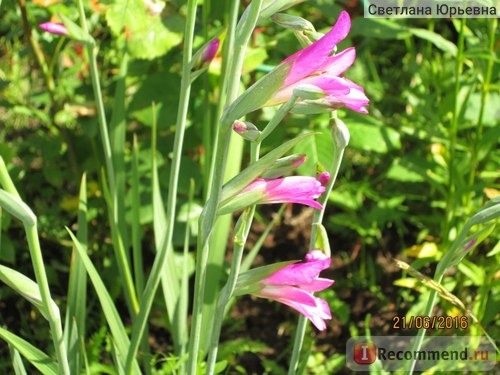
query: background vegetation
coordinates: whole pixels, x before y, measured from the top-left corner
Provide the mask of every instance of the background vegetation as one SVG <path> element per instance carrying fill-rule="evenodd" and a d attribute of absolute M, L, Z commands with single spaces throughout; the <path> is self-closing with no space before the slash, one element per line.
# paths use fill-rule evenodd
<path fill-rule="evenodd" d="M 326 0 L 309 0 L 287 11 L 308 19 L 320 31 L 328 31 L 342 9 L 348 9 L 353 19 L 351 34 L 339 47 L 356 46 L 357 60 L 346 76 L 363 86 L 371 101 L 368 116 L 338 110 L 352 135 L 337 183 L 331 195 L 325 223 L 332 247 L 333 267 L 327 274 L 336 280 L 335 286 L 320 295 L 329 301 L 334 317 L 327 331 L 319 334 L 312 329 L 306 339 L 307 373 L 321 374 L 345 371 L 345 341 L 355 335 L 410 335 L 416 330 L 394 330 L 392 317 L 423 315 L 430 290 L 393 263 L 392 258 L 402 259 L 432 279 L 437 262 L 442 258 L 468 219 L 498 194 L 500 121 L 498 21 L 494 19 L 364 19 L 361 3 L 334 4 Z M 52 295 L 64 315 L 73 245 L 65 227 L 77 231 L 79 192 L 82 175 L 86 173 L 87 193 L 88 253 L 125 320 L 129 313 L 114 250 L 106 203 L 104 163 L 87 56 L 80 42 L 42 32 L 36 26 L 60 13 L 78 22 L 76 7 L 65 2 L 3 0 L 0 4 L 0 154 L 23 200 L 36 212 L 44 262 Z M 179 93 L 185 8 L 184 0 L 169 0 L 157 23 L 144 23 L 149 14 L 131 11 L 125 21 L 118 19 L 121 1 L 89 2 L 86 9 L 89 28 L 98 45 L 98 64 L 107 118 L 124 126 L 111 135 L 114 154 L 123 160 L 119 175 L 124 200 L 122 225 L 140 224 L 137 237 L 130 232 L 124 245 L 141 250 L 144 273 L 149 273 L 155 247 L 153 231 L 152 153 L 156 153 L 160 191 L 166 196 Z M 235 306 L 226 323 L 219 357 L 228 361 L 227 373 L 285 373 L 297 314 L 280 305 L 245 297 Z M 489 335 L 498 339 L 500 295 L 498 265 L 500 250 L 492 221 L 474 228 L 480 239 L 461 262 L 447 271 L 441 283 L 480 321 L 452 332 L 459 335 Z M 193 210 L 198 209 L 205 197 L 217 111 L 221 62 L 217 56 L 206 73 L 194 82 L 180 176 L 177 221 L 185 223 L 191 180 L 195 181 Z M 273 217 L 276 222 L 255 263 L 303 258 L 309 233 L 299 223 L 310 218 L 310 210 L 287 207 L 279 218 L 276 210 L 265 207 L 258 210 L 252 245 Z M 246 60 L 242 85 L 246 87 L 300 46 L 292 33 L 267 20 L 261 23 L 253 36 Z M 7 286 L 0 285 L 0 325 L 48 353 L 52 353 L 47 326 L 39 311 Z M 93 288 L 89 287 L 86 305 L 86 361 L 91 373 L 112 373 L 110 333 Z M 0 263 L 33 278 L 33 270 L 22 224 L 1 210 Z M 155 373 L 170 373 L 173 363 L 171 330 L 159 297 L 151 315 L 150 345 L 154 354 L 150 359 Z M 217 34 L 223 39 L 229 15 L 229 1 L 205 0 L 198 14 L 195 48 Z M 309 129 L 329 133 L 327 114 L 312 118 L 293 114 L 266 142 L 264 152 Z M 309 160 L 298 170 L 308 173 L 318 161 L 327 165 L 333 147 L 327 136 L 296 145 L 295 151 L 309 154 Z M 442 299 L 432 314 L 454 316 L 467 314 L 456 304 Z M 0 347 L 0 372 L 11 373 L 11 353 L 3 343 Z M 270 119 L 275 109 L 266 109 L 249 114 L 248 120 L 260 126 Z M 183 249 L 185 229 L 174 232 L 174 248 Z M 191 225 L 190 249 L 195 244 L 196 224 Z M 124 40 L 128 40 L 128 54 L 124 54 Z M 139 211 L 132 203 L 139 196 Z M 129 25 L 123 33 L 119 22 Z M 450 334 L 439 329 L 431 334 Z M 141 278 L 136 270 L 135 281 Z"/>

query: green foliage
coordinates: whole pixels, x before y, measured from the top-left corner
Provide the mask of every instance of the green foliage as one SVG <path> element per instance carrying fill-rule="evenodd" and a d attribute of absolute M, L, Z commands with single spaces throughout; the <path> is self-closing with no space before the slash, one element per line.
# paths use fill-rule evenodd
<path fill-rule="evenodd" d="M 130 296 L 136 295 L 139 308 L 154 256 L 164 246 L 165 210 L 179 102 L 186 7 L 183 1 L 167 1 L 161 15 L 150 12 L 142 0 L 109 0 L 85 5 L 90 37 L 95 41 L 104 112 L 109 122 L 110 147 L 117 185 L 113 191 L 105 163 L 88 55 L 79 41 L 40 32 L 36 25 L 62 14 L 79 25 L 77 7 L 67 1 L 45 7 L 36 1 L 26 4 L 27 20 L 23 20 L 18 4 L 11 0 L 0 3 L 0 155 L 22 199 L 0 180 L 0 268 L 2 309 L 0 335 L 13 349 L 0 349 L 0 361 L 30 372 L 32 364 L 40 373 L 58 373 L 58 362 L 48 339 L 39 281 L 34 275 L 23 224 L 37 224 L 45 270 L 53 295 L 50 300 L 66 312 L 64 339 L 72 372 L 116 373 L 128 357 L 137 371 L 140 366 L 158 374 L 183 373 L 186 358 L 181 353 L 182 332 L 176 324 L 186 228 L 189 228 L 187 270 L 192 275 L 199 216 L 207 196 L 212 146 L 226 93 L 220 85 L 225 70 L 218 56 L 192 86 L 179 179 L 174 233 L 167 263 L 170 271 L 162 275 L 162 291 L 156 295 L 150 318 L 156 329 L 131 343 L 136 315 Z M 341 351 L 344 337 L 372 332 L 398 334 L 369 324 L 396 314 L 423 315 L 430 293 L 412 277 L 390 265 L 390 258 L 402 258 L 429 278 L 439 261 L 450 268 L 439 284 L 459 299 L 480 321 L 462 334 L 482 334 L 482 328 L 496 338 L 500 290 L 497 268 L 500 252 L 496 222 L 474 226 L 452 253 L 448 252 L 467 220 L 498 192 L 500 154 L 498 150 L 500 97 L 499 93 L 498 22 L 491 19 L 415 20 L 369 19 L 354 16 L 351 34 L 338 48 L 355 44 L 358 58 L 346 76 L 364 87 L 371 101 L 367 117 L 339 109 L 338 114 L 350 130 L 350 142 L 324 220 L 332 252 L 334 287 L 320 294 L 330 305 L 335 320 L 320 346 L 309 340 L 302 369 L 310 374 L 344 372 Z M 300 47 L 292 33 L 262 18 L 246 56 L 241 86 L 258 83 L 226 112 L 227 120 L 244 115 L 261 130 L 276 114 L 275 108 L 256 110 L 282 81 L 288 69 L 283 65 L 263 81 L 259 79 Z M 257 163 L 226 185 L 225 196 L 231 196 L 266 169 L 266 162 L 290 151 L 309 155 L 297 173 L 311 175 L 332 163 L 331 119 L 327 116 L 288 115 L 262 145 L 263 163 Z M 225 339 L 219 350 L 217 372 L 252 373 L 238 361 L 244 353 L 252 353 L 265 373 L 284 374 L 287 358 L 269 359 L 268 350 L 275 341 L 290 339 L 287 333 L 265 342 L 253 338 Z M 301 257 L 308 232 L 288 225 L 297 213 L 286 208 L 281 228 L 270 228 L 269 240 L 260 239 L 251 259 L 277 262 Z M 204 0 L 196 21 L 197 47 L 217 34 L 225 41 L 230 2 Z M 308 19 L 320 31 L 327 31 L 340 12 L 340 6 L 324 0 L 314 0 L 287 10 Z M 220 264 L 210 288 L 214 294 L 227 273 L 224 252 L 229 229 L 218 230 Z M 452 302 L 441 300 L 434 312 L 444 315 L 460 313 Z M 431 242 L 437 251 L 427 257 L 407 250 L 414 246 L 421 247 Z M 258 211 L 255 237 L 268 220 L 269 207 Z M 230 317 L 237 335 L 242 335 L 245 324 Z M 231 154 L 230 167 L 238 171 L 241 155 Z M 23 298 L 36 304 L 42 315 L 20 303 Z M 194 203 L 187 203 L 191 180 L 195 181 Z M 139 346 L 137 360 L 129 350 L 130 343 Z M 125 280 L 121 266 L 129 267 L 130 280 Z M 157 352 L 151 360 L 148 338 Z M 464 245 L 474 239 L 478 241 L 464 252 Z M 93 287 L 87 288 L 86 273 Z M 157 133 L 157 147 L 151 139 Z M 85 172 L 86 183 L 79 182 Z"/>

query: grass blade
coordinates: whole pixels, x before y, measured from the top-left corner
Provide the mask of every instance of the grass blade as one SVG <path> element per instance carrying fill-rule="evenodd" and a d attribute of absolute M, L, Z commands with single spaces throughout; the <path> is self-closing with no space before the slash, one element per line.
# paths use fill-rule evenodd
<path fill-rule="evenodd" d="M 87 254 L 85 249 L 79 241 L 70 230 L 66 228 L 84 265 L 86 270 L 95 289 L 111 332 L 113 339 L 114 346 L 115 346 L 120 359 L 123 363 L 117 363 L 117 365 L 124 367 L 124 363 L 127 353 L 129 345 L 129 340 L 119 314 L 98 272 Z M 135 359 L 133 362 L 133 373 L 140 373 L 139 367 Z"/>
<path fill-rule="evenodd" d="M 0 328 L 0 337 L 5 341 L 11 345 L 17 350 L 35 367 L 44 375 L 58 375 L 58 366 L 56 362 L 52 360 L 49 356 L 35 347 L 25 340 L 16 335 L 1 327 Z"/>
<path fill-rule="evenodd" d="M 82 357 L 80 342 L 82 337 L 85 337 L 87 288 L 87 275 L 83 264 L 75 249 L 73 249 L 71 259 L 69 281 L 67 299 L 68 303 L 66 311 L 64 338 L 66 345 L 71 373 L 77 374 L 81 372 L 82 364 Z M 87 235 L 88 231 L 87 222 L 87 205 L 86 182 L 86 175 L 84 174 L 81 181 L 79 197 L 79 203 L 78 226 L 77 236 L 78 240 L 84 249 L 87 249 Z"/>

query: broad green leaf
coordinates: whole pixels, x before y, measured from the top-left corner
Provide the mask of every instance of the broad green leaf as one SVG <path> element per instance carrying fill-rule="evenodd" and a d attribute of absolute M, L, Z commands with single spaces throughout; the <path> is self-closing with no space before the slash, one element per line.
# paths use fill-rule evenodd
<path fill-rule="evenodd" d="M 333 157 L 333 143 L 332 136 L 329 129 L 324 129 L 313 137 L 310 137 L 305 139 L 294 147 L 293 152 L 307 155 L 306 161 L 297 169 L 297 173 L 301 175 L 310 175 L 314 174 L 318 163 L 328 169 L 332 163 Z"/>
<path fill-rule="evenodd" d="M 386 177 L 396 181 L 407 182 L 422 182 L 426 179 L 424 175 L 425 171 L 420 171 L 420 168 L 415 168 L 412 164 L 406 163 L 405 164 L 406 160 L 402 159 L 395 159 L 392 164 L 387 173 Z"/>
<path fill-rule="evenodd" d="M 106 13 L 106 19 L 111 30 L 117 36 L 124 34 L 127 41 L 128 49 L 131 57 L 143 59 L 153 59 L 163 55 L 169 50 L 180 43 L 182 39 L 182 34 L 174 32 L 168 29 L 163 23 L 160 15 L 153 15 L 148 12 L 143 2 L 139 0 L 115 0 L 113 4 L 109 7 Z"/>
<path fill-rule="evenodd" d="M 0 328 L 0 337 L 11 345 L 16 349 L 35 367 L 44 375 L 56 375 L 60 372 L 57 363 L 54 361 L 46 354 L 35 347 L 27 341 L 1 327 Z"/>
<path fill-rule="evenodd" d="M 347 124 L 350 134 L 350 141 L 349 145 L 354 148 L 360 149 L 366 151 L 371 151 L 384 154 L 393 149 L 401 149 L 400 134 L 395 130 L 386 126 L 379 126 L 375 124 L 351 122 Z"/>
<path fill-rule="evenodd" d="M 263 48 L 253 48 L 249 47 L 245 56 L 245 59 L 243 67 L 243 72 L 246 73 L 252 72 L 263 63 L 267 58 L 267 51 Z"/>

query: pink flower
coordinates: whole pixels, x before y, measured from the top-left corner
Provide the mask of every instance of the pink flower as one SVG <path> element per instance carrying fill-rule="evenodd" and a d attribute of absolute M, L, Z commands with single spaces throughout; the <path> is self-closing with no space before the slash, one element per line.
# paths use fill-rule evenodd
<path fill-rule="evenodd" d="M 261 289 L 253 293 L 258 297 L 272 299 L 287 305 L 293 308 L 306 317 L 321 331 L 327 328 L 324 319 L 331 319 L 330 309 L 326 301 L 320 298 L 313 296 L 311 292 L 317 292 L 325 289 L 331 286 L 335 282 L 332 280 L 318 277 L 320 272 L 330 267 L 331 259 L 319 250 L 310 251 L 306 256 L 306 262 L 288 265 L 261 280 Z"/>
<path fill-rule="evenodd" d="M 39 24 L 40 29 L 41 29 L 47 32 L 58 35 L 68 35 L 68 31 L 64 25 L 65 24 L 54 22 L 44 22 L 46 23 Z"/>
<path fill-rule="evenodd" d="M 322 205 L 315 201 L 325 190 L 321 183 L 313 177 L 305 176 L 290 176 L 286 177 L 273 179 L 258 178 L 249 184 L 240 194 L 260 192 L 264 194 L 257 203 L 261 204 L 284 203 L 297 203 L 306 205 L 318 209 L 323 209 Z"/>
<path fill-rule="evenodd" d="M 259 204 L 290 203 L 297 203 L 306 205 L 320 210 L 324 207 L 315 200 L 325 191 L 325 187 L 318 180 L 313 177 L 303 176 L 287 176 L 289 177 L 271 178 L 258 178 L 251 182 L 242 190 L 238 193 L 226 199 L 221 203 L 218 213 L 222 215 L 227 214 L 252 205 Z M 293 164 L 297 156 L 293 156 L 290 160 L 285 160 L 281 170 L 289 169 L 285 165 L 291 161 Z M 279 167 L 275 170 L 269 169 L 268 173 L 273 174 L 279 172 Z M 299 155 L 298 163 L 305 159 Z"/>
<path fill-rule="evenodd" d="M 284 81 L 278 90 L 265 105 L 269 106 L 284 103 L 291 97 L 295 88 L 301 85 L 310 85 L 320 88 L 325 94 L 323 101 L 327 102 L 333 110 L 344 106 L 360 113 L 368 113 L 366 106 L 369 102 L 362 87 L 345 78 L 339 76 L 353 64 L 355 57 L 355 49 L 351 47 L 336 55 L 332 55 L 335 46 L 347 36 L 351 25 L 350 18 L 347 12 L 342 11 L 336 23 L 329 32 L 316 42 L 285 59 L 282 64 L 290 64 L 291 66 Z"/>

